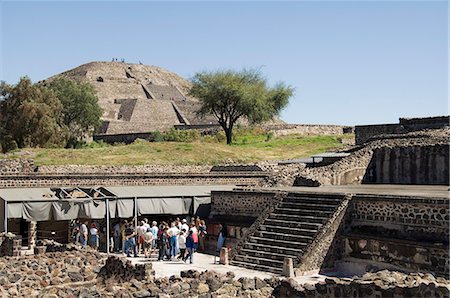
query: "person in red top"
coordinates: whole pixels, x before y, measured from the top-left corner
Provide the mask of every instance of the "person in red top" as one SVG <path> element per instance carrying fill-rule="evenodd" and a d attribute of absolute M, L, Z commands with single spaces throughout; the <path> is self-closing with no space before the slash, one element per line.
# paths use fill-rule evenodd
<path fill-rule="evenodd" d="M 192 237 L 194 245 L 193 247 L 194 251 L 197 249 L 198 245 L 198 231 L 195 225 L 195 223 L 191 223 L 190 226 L 190 231 L 192 231 Z"/>

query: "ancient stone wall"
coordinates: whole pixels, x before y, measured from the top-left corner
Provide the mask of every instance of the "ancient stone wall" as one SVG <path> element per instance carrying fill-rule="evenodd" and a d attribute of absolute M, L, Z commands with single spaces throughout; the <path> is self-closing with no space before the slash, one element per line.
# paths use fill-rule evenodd
<path fill-rule="evenodd" d="M 279 200 L 276 196 L 276 192 L 267 191 L 211 191 L 211 210 L 210 217 L 223 216 L 242 216 L 254 218 L 257 218 L 266 208 Z"/>
<path fill-rule="evenodd" d="M 351 199 L 351 196 L 345 196 L 341 203 L 337 208 L 334 213 L 321 228 L 310 245 L 306 249 L 299 261 L 299 266 L 294 269 L 295 275 L 303 275 L 304 272 L 319 270 L 327 261 L 327 254 L 337 233 L 343 224 L 343 218 L 345 218 L 346 211 Z"/>
<path fill-rule="evenodd" d="M 367 273 L 360 277 L 346 278 L 336 278 L 332 277 L 326 278 L 324 282 L 319 282 L 313 285 L 309 284 L 300 284 L 293 279 L 288 279 L 280 281 L 279 285 L 275 287 L 271 297 L 307 297 L 305 298 L 340 297 L 369 298 L 382 297 L 437 297 L 441 298 L 448 297 L 450 290 L 449 281 L 442 278 L 436 278 L 430 274 L 414 273 L 408 275 L 400 272 L 390 271 L 385 270 L 375 273 Z"/>
<path fill-rule="evenodd" d="M 273 133 L 277 136 L 281 136 L 293 134 L 306 135 L 341 135 L 345 133 L 351 133 L 353 130 L 353 128 L 348 126 L 332 125 L 319 125 L 297 124 L 268 124 L 263 126 L 264 128 L 274 132 Z"/>
<path fill-rule="evenodd" d="M 375 268 L 381 269 L 386 268 L 410 271 L 431 272 L 438 275 L 446 276 L 450 273 L 449 258 L 449 231 L 450 217 L 448 199 L 436 198 L 367 196 L 358 195 L 353 198 L 350 205 L 342 235 L 339 238 L 337 251 L 342 262 L 350 262 L 366 265 L 365 271 Z"/>
<path fill-rule="evenodd" d="M 289 177 L 282 180 L 287 185 L 302 186 L 306 183 L 313 184 L 315 180 L 319 185 L 335 185 L 358 184 L 366 182 L 377 183 L 405 183 L 422 184 L 448 184 L 449 129 L 422 131 L 399 135 L 386 135 L 378 137 L 366 145 L 353 152 L 348 156 L 330 165 L 320 167 L 299 169 L 296 173 L 292 172 Z M 380 182 L 377 178 L 381 179 L 383 172 L 388 174 Z M 268 181 L 279 179 L 276 174 Z M 369 164 L 372 172 L 368 171 Z M 387 157 L 383 157 L 388 152 Z"/>
<path fill-rule="evenodd" d="M 25 173 L 34 172 L 35 168 L 33 159 L 3 159 L 1 160 L 0 161 L 0 175 L 6 174 L 7 175 L 19 173 Z"/>
<path fill-rule="evenodd" d="M 106 175 L 115 174 L 135 174 L 158 173 L 205 173 L 210 172 L 211 166 L 193 165 L 182 166 L 170 165 L 153 165 L 119 166 L 97 165 L 93 166 L 89 165 L 54 165 L 52 166 L 39 166 L 37 169 L 37 173 L 48 174 L 102 174 Z"/>
<path fill-rule="evenodd" d="M 370 163 L 363 179 L 363 183 L 408 184 L 441 184 L 445 185 L 449 183 L 449 164 L 450 144 L 439 144 L 441 145 L 405 147 L 385 148 L 375 149 Z"/>
<path fill-rule="evenodd" d="M 267 173 L 225 173 L 171 174 L 153 174 L 112 174 L 108 175 L 102 174 L 64 174 L 36 174 L 6 175 L 0 176 L 0 188 L 42 187 L 84 186 L 133 186 L 152 185 L 200 185 L 231 184 L 243 186 L 253 186 L 258 184 L 267 178 Z"/>
<path fill-rule="evenodd" d="M 376 136 L 387 134 L 402 134 L 415 131 L 426 129 L 439 129 L 444 128 L 449 126 L 449 116 L 441 116 L 439 117 L 411 118 L 400 118 L 398 124 L 383 124 L 375 125 L 355 126 L 355 140 L 357 145 L 360 145 L 364 143 L 368 140 Z"/>

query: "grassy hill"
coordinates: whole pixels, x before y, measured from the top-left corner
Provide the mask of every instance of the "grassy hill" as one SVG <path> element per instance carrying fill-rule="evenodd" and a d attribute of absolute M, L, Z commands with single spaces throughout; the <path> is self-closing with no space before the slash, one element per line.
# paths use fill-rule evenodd
<path fill-rule="evenodd" d="M 100 143 L 94 143 L 79 149 L 54 149 L 32 148 L 26 150 L 37 165 L 64 165 L 68 164 L 91 165 L 131 165 L 154 164 L 177 165 L 191 165 L 218 164 L 232 161 L 246 163 L 268 160 L 280 160 L 307 157 L 311 155 L 331 150 L 342 148 L 340 138 L 353 138 L 353 135 L 337 136 L 306 136 L 292 135 L 274 138 L 272 134 L 255 130 L 237 131 L 233 145 L 226 145 L 222 138 L 221 134 L 214 136 L 197 136 L 185 138 L 183 142 L 164 141 L 158 142 L 151 142 L 140 140 L 128 145 L 121 144 L 111 145 Z M 19 156 L 18 152 L 7 157 L 12 158 Z"/>

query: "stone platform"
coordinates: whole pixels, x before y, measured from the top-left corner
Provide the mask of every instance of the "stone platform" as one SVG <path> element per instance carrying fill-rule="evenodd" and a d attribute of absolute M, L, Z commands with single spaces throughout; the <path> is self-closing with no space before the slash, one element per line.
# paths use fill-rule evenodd
<path fill-rule="evenodd" d="M 416 197 L 439 198 L 447 199 L 450 197 L 449 186 L 437 185 L 412 185 L 390 184 L 361 184 L 359 185 L 340 185 L 332 186 L 310 187 L 278 187 L 269 189 L 272 191 L 276 190 L 281 191 L 301 193 L 313 193 L 336 194 L 370 195 L 378 196 L 401 196 Z M 255 191 L 262 190 L 268 190 L 265 188 L 254 188 Z"/>

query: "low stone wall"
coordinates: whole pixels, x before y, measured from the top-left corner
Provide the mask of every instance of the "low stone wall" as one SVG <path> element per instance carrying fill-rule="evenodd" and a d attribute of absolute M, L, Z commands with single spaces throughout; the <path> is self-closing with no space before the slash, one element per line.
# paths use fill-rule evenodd
<path fill-rule="evenodd" d="M 282 280 L 272 293 L 272 297 L 309 297 L 313 298 L 332 297 L 345 297 L 364 298 L 387 297 L 437 297 L 442 298 L 450 296 L 450 282 L 442 278 L 436 278 L 429 274 L 416 273 L 407 275 L 399 272 L 383 271 L 375 273 L 367 273 L 361 277 L 347 278 L 326 278 L 324 282 L 319 282 L 314 285 L 308 284 L 298 284 L 294 279 Z"/>
<path fill-rule="evenodd" d="M 372 138 L 380 135 L 389 134 L 400 134 L 427 129 L 440 129 L 449 126 L 449 116 L 441 116 L 437 117 L 413 118 L 400 118 L 398 124 L 383 124 L 373 125 L 355 126 L 355 140 L 357 145 L 361 145 Z"/>
<path fill-rule="evenodd" d="M 4 297 L 8 296 L 37 297 L 46 293 L 57 295 L 59 286 L 69 295 L 74 292 L 73 288 L 81 285 L 85 287 L 90 283 L 96 284 L 97 274 L 104 263 L 105 259 L 101 254 L 90 249 L 85 249 L 82 251 L 70 251 L 44 254 L 39 256 L 34 255 L 17 257 L 4 257 L 0 258 L 0 296 Z"/>
<path fill-rule="evenodd" d="M 129 186 L 134 185 L 138 186 L 143 185 L 200 185 L 231 184 L 243 186 L 251 186 L 260 184 L 262 181 L 267 179 L 268 174 L 255 172 L 249 173 L 223 173 L 217 172 L 215 173 L 174 173 L 160 174 L 156 173 L 142 174 L 62 174 L 34 174 L 8 175 L 0 175 L 0 188 L 40 187 L 88 186 Z"/>
<path fill-rule="evenodd" d="M 112 279 L 123 282 L 125 281 L 129 281 L 133 279 L 140 280 L 152 280 L 154 277 L 154 270 L 152 270 L 152 263 L 148 262 L 141 264 L 132 265 L 130 261 L 123 257 L 122 258 L 111 256 L 106 261 L 105 265 L 103 266 L 97 276 L 106 279 Z"/>
<path fill-rule="evenodd" d="M 25 159 L 21 158 L 19 159 L 0 159 L 0 175 L 4 174 L 9 175 L 19 173 L 25 173 L 34 172 L 36 168 L 34 165 L 34 161 L 31 159 Z"/>
<path fill-rule="evenodd" d="M 349 133 L 353 132 L 353 127 L 348 126 L 334 125 L 321 125 L 309 124 L 311 125 L 305 124 L 278 124 L 274 125 L 268 125 L 262 126 L 268 130 L 273 131 L 274 135 L 281 136 L 293 134 L 306 135 L 341 135 L 345 133 Z"/>
<path fill-rule="evenodd" d="M 191 165 L 182 166 L 168 165 L 139 165 L 133 166 L 129 165 L 119 166 L 105 166 L 97 165 L 93 166 L 89 165 L 61 165 L 63 166 L 54 165 L 52 166 L 39 166 L 36 171 L 37 173 L 48 174 L 102 174 L 106 175 L 117 174 L 132 174 L 169 173 L 207 173 L 211 170 L 211 166 Z"/>

